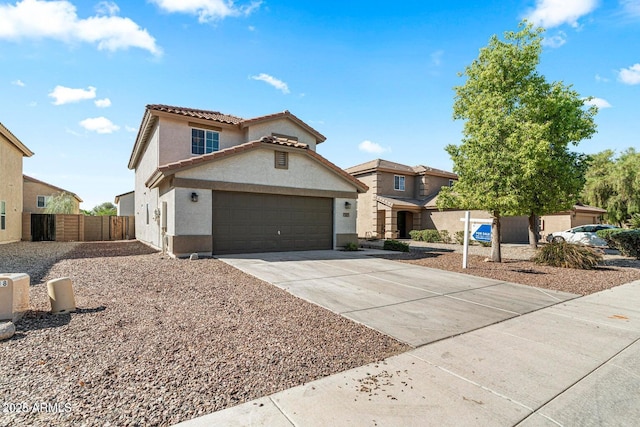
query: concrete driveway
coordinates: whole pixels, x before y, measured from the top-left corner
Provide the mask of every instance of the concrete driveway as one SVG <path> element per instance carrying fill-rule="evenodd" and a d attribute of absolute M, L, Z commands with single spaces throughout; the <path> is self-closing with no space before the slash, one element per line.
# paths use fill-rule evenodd
<path fill-rule="evenodd" d="M 576 295 L 439 270 L 374 257 L 370 255 L 389 253 L 376 249 L 354 252 L 324 251 L 287 252 L 221 256 L 221 260 L 245 272 L 275 285 L 299 297 L 377 330 L 415 347 L 474 330 L 571 299 Z"/>

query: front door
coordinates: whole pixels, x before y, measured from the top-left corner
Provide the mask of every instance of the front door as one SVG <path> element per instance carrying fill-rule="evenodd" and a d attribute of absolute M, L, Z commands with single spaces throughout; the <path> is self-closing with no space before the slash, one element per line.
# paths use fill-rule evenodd
<path fill-rule="evenodd" d="M 401 211 L 397 213 L 397 221 L 398 237 L 403 239 L 408 238 L 407 231 L 407 212 L 405 211 Z"/>

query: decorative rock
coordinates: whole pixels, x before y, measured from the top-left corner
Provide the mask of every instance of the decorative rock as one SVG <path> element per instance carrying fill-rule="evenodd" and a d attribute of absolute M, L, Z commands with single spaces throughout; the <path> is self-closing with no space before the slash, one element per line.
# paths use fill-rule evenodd
<path fill-rule="evenodd" d="M 0 341 L 10 339 L 15 333 L 15 326 L 12 322 L 8 321 L 10 322 L 4 322 L 0 323 Z"/>
<path fill-rule="evenodd" d="M 190 260 L 198 260 L 199 258 L 197 253 L 192 253 L 190 256 Z"/>

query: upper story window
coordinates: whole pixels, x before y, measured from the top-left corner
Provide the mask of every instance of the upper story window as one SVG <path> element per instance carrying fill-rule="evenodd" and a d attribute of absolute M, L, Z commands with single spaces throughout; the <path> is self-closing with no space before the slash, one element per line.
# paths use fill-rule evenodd
<path fill-rule="evenodd" d="M 214 131 L 201 129 L 192 129 L 192 147 L 191 151 L 193 155 L 199 155 L 211 153 L 219 150 L 219 133 Z"/>
<path fill-rule="evenodd" d="M 37 208 L 46 208 L 47 205 L 51 197 L 49 196 L 37 196 Z"/>
<path fill-rule="evenodd" d="M 453 186 L 455 182 L 455 180 L 451 179 L 449 179 L 449 183 L 448 185 L 450 188 L 453 187 Z"/>
<path fill-rule="evenodd" d="M 398 191 L 405 191 L 405 176 L 402 176 L 394 175 L 394 189 Z"/>

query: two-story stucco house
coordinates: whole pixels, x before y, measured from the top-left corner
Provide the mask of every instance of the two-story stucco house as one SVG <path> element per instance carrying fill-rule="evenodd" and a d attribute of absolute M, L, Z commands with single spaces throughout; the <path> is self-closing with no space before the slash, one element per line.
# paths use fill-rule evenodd
<path fill-rule="evenodd" d="M 367 192 L 359 195 L 358 202 L 358 213 L 357 230 L 359 237 L 396 238 L 408 238 L 411 230 L 429 228 L 429 214 L 427 210 L 428 204 L 438 193 L 443 186 L 450 186 L 457 178 L 457 174 L 424 166 L 417 166 L 413 167 L 380 159 L 376 159 L 362 164 L 347 168 L 346 171 L 369 187 Z"/>
<path fill-rule="evenodd" d="M 421 165 L 413 167 L 380 159 L 348 168 L 346 171 L 367 185 L 370 189 L 365 193 L 359 195 L 357 229 L 359 238 L 408 238 L 411 230 L 427 229 L 446 230 L 451 234 L 463 230 L 464 226 L 460 219 L 464 216 L 464 212 L 456 209 L 439 210 L 436 205 L 438 194 L 442 187 L 452 185 L 459 177 L 454 173 Z M 518 243 L 527 241 L 527 218 L 522 216 L 501 218 L 501 237 L 503 243 Z M 471 211 L 472 218 L 490 219 L 490 212 L 478 211 Z"/>
<path fill-rule="evenodd" d="M 368 190 L 364 184 L 316 153 L 316 145 L 325 142 L 324 136 L 288 111 L 250 119 L 246 119 L 213 111 L 158 105 L 147 105 L 128 166 L 135 171 L 135 193 L 136 238 L 176 256 L 198 253 L 206 255 L 232 253 L 322 249 L 333 249 L 357 241 L 355 208 L 358 194 Z"/>
<path fill-rule="evenodd" d="M 23 175 L 23 212 L 32 213 L 45 213 L 47 205 L 50 199 L 63 193 L 67 193 L 72 197 L 73 207 L 71 214 L 79 214 L 79 207 L 82 200 L 77 194 L 29 176 Z"/>
<path fill-rule="evenodd" d="M 23 189 L 23 157 L 31 157 L 34 153 L 27 148 L 24 144 L 3 125 L 0 122 L 0 243 L 5 242 L 20 241 L 22 233 Z"/>

